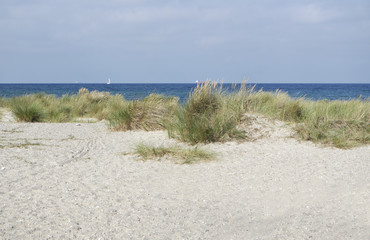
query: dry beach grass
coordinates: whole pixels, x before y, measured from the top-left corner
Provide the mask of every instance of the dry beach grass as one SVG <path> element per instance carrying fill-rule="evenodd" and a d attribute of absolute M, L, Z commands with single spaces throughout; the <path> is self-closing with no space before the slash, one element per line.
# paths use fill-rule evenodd
<path fill-rule="evenodd" d="M 238 125 L 243 124 L 245 113 L 257 113 L 271 118 L 288 122 L 293 125 L 298 138 L 345 149 L 370 143 L 370 101 L 366 99 L 359 99 L 347 101 L 312 101 L 305 99 L 292 99 L 287 94 L 278 91 L 274 93 L 260 91 L 256 92 L 251 88 L 246 88 L 245 84 L 231 93 L 224 91 L 221 84 L 207 82 L 198 86 L 189 94 L 189 98 L 184 104 L 180 104 L 177 98 L 153 94 L 141 100 L 128 101 L 124 99 L 122 95 L 111 95 L 107 92 L 88 91 L 87 89 L 81 89 L 77 95 L 67 95 L 57 99 L 54 95 L 38 94 L 29 95 L 7 99 L 1 99 L 0 106 L 10 108 L 19 121 L 30 122 L 68 122 L 87 117 L 100 120 L 107 119 L 111 128 L 120 131 L 137 129 L 152 130 L 167 129 L 170 136 L 192 144 L 248 138 L 244 133 L 238 130 Z"/>

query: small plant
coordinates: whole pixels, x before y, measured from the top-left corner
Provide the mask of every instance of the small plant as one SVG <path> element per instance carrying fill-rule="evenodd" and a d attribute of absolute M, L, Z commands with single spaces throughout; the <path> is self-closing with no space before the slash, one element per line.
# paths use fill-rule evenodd
<path fill-rule="evenodd" d="M 167 156 L 173 159 L 177 162 L 180 160 L 180 163 L 185 164 L 189 164 L 203 160 L 210 160 L 214 158 L 214 154 L 198 148 L 199 147 L 195 147 L 191 149 L 181 148 L 177 146 L 173 147 L 155 147 L 143 144 L 136 145 L 135 153 L 139 155 L 142 159 L 146 160 L 152 158 L 156 158 L 160 159 Z"/>

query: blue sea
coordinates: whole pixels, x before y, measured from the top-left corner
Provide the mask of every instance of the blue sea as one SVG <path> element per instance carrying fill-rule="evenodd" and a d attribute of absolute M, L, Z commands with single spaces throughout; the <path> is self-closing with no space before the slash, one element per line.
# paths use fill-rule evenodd
<path fill-rule="evenodd" d="M 76 94 L 80 88 L 86 88 L 90 91 L 96 90 L 101 91 L 106 91 L 112 94 L 122 94 L 127 100 L 141 99 L 152 93 L 161 94 L 168 96 L 175 96 L 179 97 L 181 102 L 185 101 L 189 94 L 196 86 L 196 84 L 108 84 L 24 84 L 0 84 L 0 97 L 10 97 L 36 93 L 43 93 L 55 95 L 59 97 L 66 94 Z M 324 99 L 333 100 L 347 100 L 360 98 L 370 100 L 370 84 L 250 84 L 250 86 L 255 86 L 255 91 L 260 90 L 274 92 L 280 90 L 288 93 L 292 98 L 302 97 L 313 100 L 320 100 Z M 223 84 L 223 89 L 232 91 L 233 84 Z"/>

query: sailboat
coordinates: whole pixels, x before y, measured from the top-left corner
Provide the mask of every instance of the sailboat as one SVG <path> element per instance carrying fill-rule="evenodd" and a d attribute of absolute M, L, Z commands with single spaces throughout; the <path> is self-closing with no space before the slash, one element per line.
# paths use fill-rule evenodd
<path fill-rule="evenodd" d="M 111 82 L 109 77 L 108 80 L 107 84 L 110 84 Z"/>

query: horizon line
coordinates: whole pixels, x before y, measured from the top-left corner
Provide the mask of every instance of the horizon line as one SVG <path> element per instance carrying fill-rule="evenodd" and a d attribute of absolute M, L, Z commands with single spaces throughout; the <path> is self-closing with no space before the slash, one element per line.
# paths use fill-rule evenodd
<path fill-rule="evenodd" d="M 370 82 L 325 82 L 321 83 L 313 82 L 246 82 L 246 84 L 370 84 Z M 21 82 L 11 83 L 7 82 L 1 83 L 0 81 L 0 84 L 77 84 L 98 84 L 107 85 L 107 83 L 101 82 L 55 82 L 51 83 L 43 82 Z M 141 82 L 137 83 L 133 82 L 112 82 L 108 85 L 121 84 L 198 84 L 195 82 L 178 82 L 174 83 L 168 82 L 156 82 L 152 83 L 148 82 Z M 227 82 L 209 81 L 212 82 L 216 82 L 220 84 L 242 84 L 245 82 Z M 199 84 L 203 83 L 205 82 L 199 82 Z"/>

